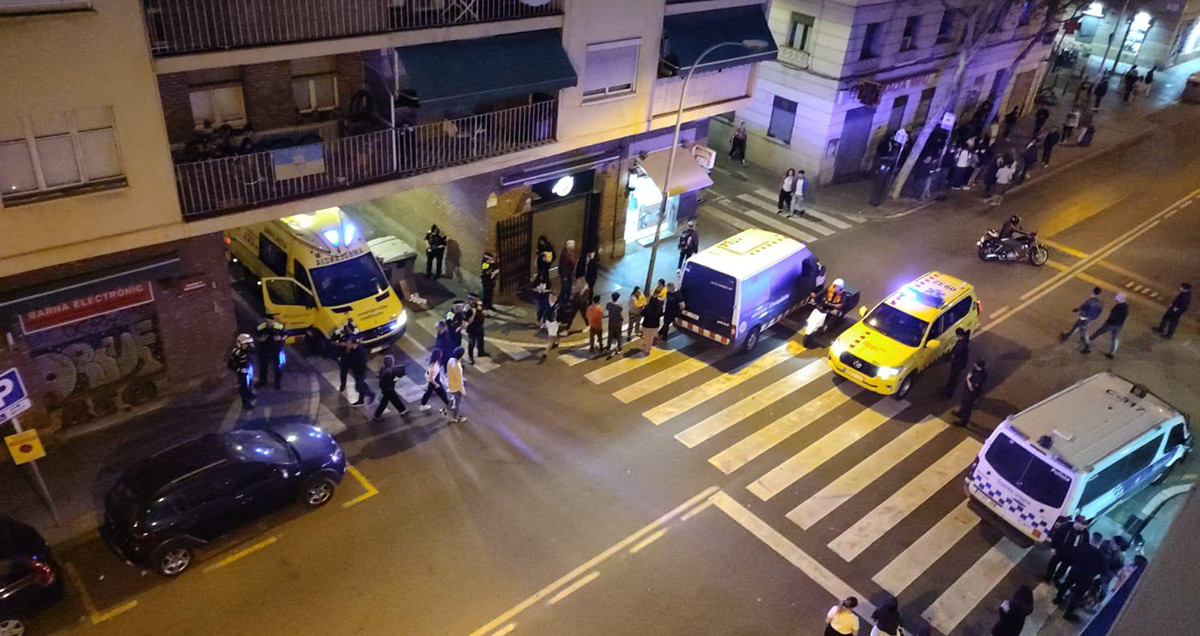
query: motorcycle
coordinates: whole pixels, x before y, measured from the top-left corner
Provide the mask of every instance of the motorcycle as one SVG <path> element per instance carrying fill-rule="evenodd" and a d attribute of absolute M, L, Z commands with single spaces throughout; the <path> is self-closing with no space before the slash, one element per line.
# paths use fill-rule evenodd
<path fill-rule="evenodd" d="M 802 307 L 812 307 L 800 332 L 803 344 L 807 347 L 811 344 L 814 337 L 821 335 L 840 324 L 845 316 L 849 312 L 859 303 L 859 291 L 849 287 L 844 287 L 842 292 L 843 296 L 842 306 L 836 311 L 823 301 L 825 290 L 824 286 L 819 286 L 802 305 Z"/>
<path fill-rule="evenodd" d="M 1013 239 L 1016 245 L 1015 249 L 1003 241 L 996 230 L 989 228 L 977 243 L 979 258 L 984 261 L 1016 261 L 1027 260 L 1035 266 L 1043 266 L 1048 260 L 1049 254 L 1047 248 L 1037 240 L 1037 231 Z"/>

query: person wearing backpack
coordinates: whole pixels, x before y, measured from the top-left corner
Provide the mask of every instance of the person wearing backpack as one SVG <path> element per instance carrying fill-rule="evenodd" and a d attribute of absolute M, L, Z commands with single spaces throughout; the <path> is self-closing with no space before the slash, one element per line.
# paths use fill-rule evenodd
<path fill-rule="evenodd" d="M 1100 298 L 1102 291 L 1100 287 L 1094 287 L 1091 296 L 1080 305 L 1072 310 L 1076 315 L 1076 320 L 1068 331 L 1059 334 L 1060 340 L 1064 341 L 1071 337 L 1074 333 L 1079 332 L 1081 341 L 1086 347 L 1086 337 L 1089 325 L 1101 315 L 1103 307 Z"/>

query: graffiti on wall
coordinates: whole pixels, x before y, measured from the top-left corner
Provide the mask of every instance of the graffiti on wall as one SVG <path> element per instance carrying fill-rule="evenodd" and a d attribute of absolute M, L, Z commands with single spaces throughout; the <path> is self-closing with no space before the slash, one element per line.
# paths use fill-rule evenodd
<path fill-rule="evenodd" d="M 159 386 L 165 367 L 161 342 L 155 320 L 153 304 L 142 304 L 39 331 L 26 336 L 32 356 L 36 383 L 42 388 L 52 427 L 66 429 L 96 423 L 154 400 L 159 395 Z"/>

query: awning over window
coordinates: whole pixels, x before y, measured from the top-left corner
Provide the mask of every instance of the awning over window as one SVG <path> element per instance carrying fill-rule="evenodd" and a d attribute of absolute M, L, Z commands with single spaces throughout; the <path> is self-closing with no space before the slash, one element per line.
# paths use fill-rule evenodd
<path fill-rule="evenodd" d="M 709 53 L 698 68 L 697 72 L 717 70 L 728 67 L 776 59 L 777 49 L 760 4 L 693 13 L 669 15 L 664 18 L 664 36 L 661 60 L 666 70 L 675 75 L 682 75 L 693 65 L 704 51 L 714 45 L 725 42 L 740 42 L 746 40 L 763 40 L 769 44 L 766 49 L 756 51 L 740 46 L 724 46 Z"/>
<path fill-rule="evenodd" d="M 667 190 L 669 195 L 673 196 L 711 186 L 713 182 L 706 171 L 700 167 L 696 160 L 686 148 L 676 148 L 674 164 L 671 173 L 670 186 Z M 648 154 L 645 159 L 639 159 L 637 163 L 662 191 L 666 179 L 667 167 L 669 157 L 667 149 Z"/>
<path fill-rule="evenodd" d="M 554 93 L 563 88 L 577 85 L 577 75 L 562 45 L 560 31 L 554 29 L 398 48 L 397 53 L 407 75 L 410 87 L 422 107 L 464 101 L 468 99 L 479 100 L 539 92 Z"/>

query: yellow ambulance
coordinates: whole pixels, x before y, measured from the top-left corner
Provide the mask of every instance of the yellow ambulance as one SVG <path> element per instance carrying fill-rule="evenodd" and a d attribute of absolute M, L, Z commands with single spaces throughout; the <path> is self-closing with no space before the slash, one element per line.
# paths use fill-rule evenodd
<path fill-rule="evenodd" d="M 863 319 L 843 332 L 830 346 L 827 360 L 835 373 L 871 391 L 901 399 L 907 395 L 917 374 L 948 352 L 955 342 L 955 330 L 960 327 L 971 331 L 979 326 L 980 305 L 973 286 L 955 277 L 935 271 L 926 274 L 899 289 L 865 315 Z"/>
<path fill-rule="evenodd" d="M 339 208 L 330 208 L 230 230 L 225 235 L 234 262 L 260 281 L 262 300 L 267 311 L 275 314 L 290 335 L 309 335 L 316 350 L 322 351 L 334 332 L 352 318 L 360 332 L 364 345 L 374 347 L 386 344 L 400 337 L 405 332 L 407 316 L 399 298 L 354 222 Z"/>

